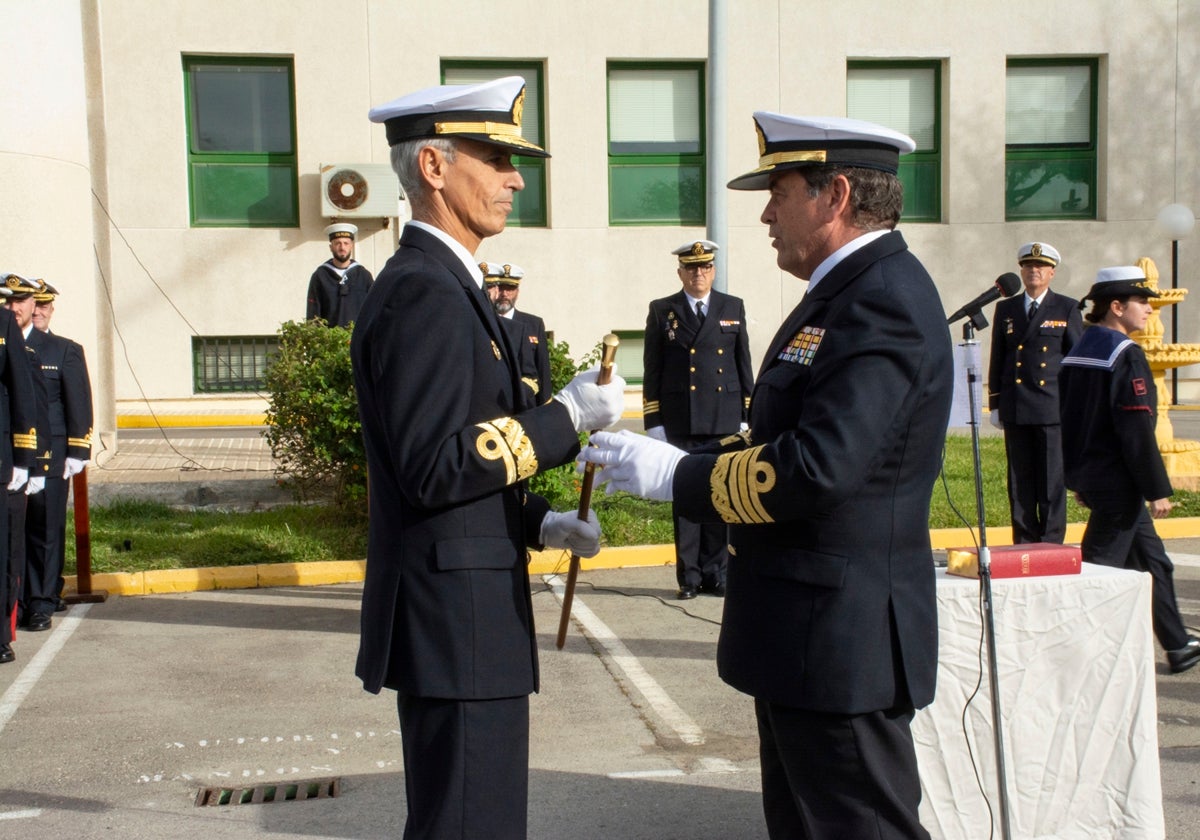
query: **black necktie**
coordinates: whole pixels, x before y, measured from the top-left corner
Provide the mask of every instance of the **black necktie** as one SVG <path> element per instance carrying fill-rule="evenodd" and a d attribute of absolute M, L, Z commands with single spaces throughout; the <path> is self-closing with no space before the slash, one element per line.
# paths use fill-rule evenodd
<path fill-rule="evenodd" d="M 1032 321 L 1038 310 L 1039 305 L 1037 301 L 1032 301 L 1029 306 L 1027 315 L 1029 321 Z"/>
<path fill-rule="evenodd" d="M 703 301 L 697 301 L 696 304 L 695 309 L 698 320 L 702 325 L 705 320 L 705 315 L 703 309 Z"/>

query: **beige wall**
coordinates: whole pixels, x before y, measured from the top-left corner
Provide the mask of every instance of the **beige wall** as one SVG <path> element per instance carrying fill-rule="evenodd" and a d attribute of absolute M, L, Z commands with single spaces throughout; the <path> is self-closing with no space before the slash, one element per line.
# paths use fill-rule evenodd
<path fill-rule="evenodd" d="M 521 302 L 582 355 L 610 328 L 640 329 L 648 300 L 676 289 L 672 248 L 705 232 L 700 228 L 607 226 L 605 66 L 609 59 L 704 59 L 708 46 L 706 1 L 633 2 L 459 0 L 450 19 L 444 5 L 386 0 L 260 0 L 6 0 L 21 37 L 5 36 L 36 69 L 23 91 L 0 90 L 0 177 L 31 198 L 0 210 L 5 231 L 33 229 L 32 237 L 0 244 L 0 267 L 63 280 L 73 297 L 61 306 L 61 332 L 81 336 L 99 362 L 111 357 L 97 384 L 122 401 L 192 399 L 190 335 L 272 334 L 284 320 L 302 318 L 307 277 L 328 254 L 319 207 L 319 165 L 337 162 L 387 162 L 385 134 L 364 116 L 371 105 L 437 82 L 442 58 L 545 60 L 550 229 L 512 229 L 481 246 L 478 257 L 518 262 L 527 272 Z M 902 226 L 903 233 L 938 283 L 950 311 L 1014 266 L 1015 247 L 1035 237 L 1052 243 L 1065 255 L 1056 287 L 1076 297 L 1085 293 L 1097 268 L 1150 255 L 1168 275 L 1170 246 L 1155 232 L 1155 215 L 1174 200 L 1200 211 L 1200 85 L 1200 5 L 1186 0 L 1014 0 L 1006 4 L 918 0 L 897 4 L 844 0 L 838 4 L 730 0 L 727 135 L 731 176 L 755 166 L 757 153 L 750 115 L 756 109 L 843 114 L 847 58 L 938 58 L 943 61 L 944 224 Z M 297 230 L 189 228 L 181 54 L 292 55 L 295 64 L 301 217 Z M 1101 56 L 1101 221 L 1008 224 L 1004 220 L 1004 75 L 1008 56 Z M 779 272 L 759 219 L 763 194 L 729 194 L 728 290 L 745 298 L 756 356 L 803 291 L 803 283 Z M 376 273 L 394 248 L 396 229 L 362 221 L 357 258 Z M 92 256 L 92 238 L 99 241 L 120 339 L 100 316 L 90 325 L 82 317 L 106 306 Z M 1183 280 L 1199 298 L 1200 231 L 1182 246 Z M 116 228 L 93 229 L 86 184 L 98 184 Z M 1200 342 L 1200 299 L 1183 304 L 1182 340 Z M 84 50 L 90 49 L 91 148 L 82 130 Z M 15 132 L 12 113 L 29 125 Z"/>

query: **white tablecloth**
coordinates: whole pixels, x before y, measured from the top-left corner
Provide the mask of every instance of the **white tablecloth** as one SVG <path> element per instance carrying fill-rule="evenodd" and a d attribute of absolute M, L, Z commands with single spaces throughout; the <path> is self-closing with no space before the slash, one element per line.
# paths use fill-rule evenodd
<path fill-rule="evenodd" d="M 1151 631 L 1150 575 L 1085 564 L 1080 575 L 994 580 L 992 585 L 1011 837 L 1016 838 L 1159 840 L 1165 836 L 1158 754 L 1154 639 Z M 938 589 L 940 632 L 938 681 L 935 704 L 917 713 L 913 726 L 923 791 L 921 819 L 934 838 L 980 840 L 989 837 L 989 820 L 994 820 L 996 839 L 1001 837 L 991 702 L 977 580 L 948 576 L 939 570 Z M 993 808 L 991 817 L 976 780 L 976 769 Z M 969 708 L 966 701 L 979 683 L 979 690 Z"/>

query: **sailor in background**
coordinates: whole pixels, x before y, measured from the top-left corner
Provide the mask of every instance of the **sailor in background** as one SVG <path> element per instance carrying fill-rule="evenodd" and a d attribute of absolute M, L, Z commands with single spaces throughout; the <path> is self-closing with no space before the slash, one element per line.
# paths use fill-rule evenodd
<path fill-rule="evenodd" d="M 744 305 L 742 299 L 711 289 L 715 278 L 717 244 L 707 240 L 691 240 L 670 252 L 678 259 L 677 275 L 682 287 L 675 294 L 650 302 L 644 334 L 643 424 L 648 435 L 690 452 L 745 429 L 753 378 Z M 724 523 L 697 523 L 679 515 L 677 511 L 673 514 L 676 557 L 677 598 L 688 601 L 702 591 L 722 598 L 726 592 L 726 580 L 728 529 Z"/>
<path fill-rule="evenodd" d="M 1178 608 L 1173 581 L 1173 566 L 1151 520 L 1169 515 L 1173 490 L 1156 441 L 1157 391 L 1145 353 L 1129 335 L 1144 329 L 1153 309 L 1148 299 L 1159 296 L 1137 266 L 1102 268 L 1084 301 L 1093 302 L 1085 318 L 1091 325 L 1063 362 L 1060 376 L 1063 447 L 1066 484 L 1091 511 L 1081 545 L 1083 561 L 1150 573 L 1152 580 L 1152 619 L 1155 636 L 1166 651 L 1170 670 L 1177 674 L 1200 663 L 1200 639 L 1188 634 Z"/>
<path fill-rule="evenodd" d="M 1043 242 L 1029 242 L 1018 248 L 1018 261 L 1025 293 L 999 301 L 994 309 L 988 383 L 991 424 L 1003 429 L 1008 466 L 1007 483 L 1014 543 L 1063 542 L 1066 530 L 1066 492 L 1063 478 L 1058 377 L 1061 362 L 1084 331 L 1076 300 L 1049 289 L 1061 256 L 1055 248 Z"/>
<path fill-rule="evenodd" d="M 544 402 L 551 397 L 552 387 L 551 370 L 545 323 L 541 317 L 516 308 L 524 272 L 521 267 L 508 263 L 488 262 L 480 262 L 480 268 L 484 272 L 485 290 L 503 324 L 510 330 L 520 362 L 522 381 L 529 387 L 537 403 Z"/>
<path fill-rule="evenodd" d="M 307 297 L 306 319 L 322 319 L 330 326 L 345 327 L 357 320 L 361 308 L 373 281 L 371 273 L 353 258 L 356 237 L 358 229 L 355 225 L 347 223 L 329 225 L 324 232 L 328 236 L 331 258 L 317 268 L 311 276 Z"/>

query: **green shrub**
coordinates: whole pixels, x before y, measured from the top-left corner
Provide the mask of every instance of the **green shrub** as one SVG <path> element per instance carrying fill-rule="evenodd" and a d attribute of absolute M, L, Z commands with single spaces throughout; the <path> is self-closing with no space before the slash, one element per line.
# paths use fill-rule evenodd
<path fill-rule="evenodd" d="M 281 325 L 278 354 L 274 355 L 264 377 L 270 401 L 266 415 L 267 437 L 273 455 L 301 500 L 310 498 L 320 489 L 331 488 L 335 500 L 340 506 L 365 500 L 365 456 L 349 354 L 350 328 L 329 327 L 318 321 L 290 322 Z"/>

